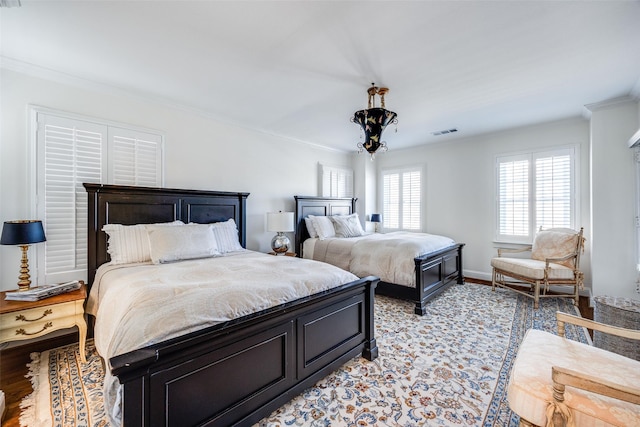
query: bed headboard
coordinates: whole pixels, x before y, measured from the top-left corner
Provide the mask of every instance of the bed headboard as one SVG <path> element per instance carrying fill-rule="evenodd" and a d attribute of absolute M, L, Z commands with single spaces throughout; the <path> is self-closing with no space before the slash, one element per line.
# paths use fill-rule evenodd
<path fill-rule="evenodd" d="M 356 212 L 356 204 L 357 198 L 334 198 L 322 197 L 300 196 L 294 196 L 296 205 L 296 222 L 295 249 L 298 256 L 302 256 L 302 245 L 305 240 L 310 237 L 305 223 L 304 218 L 309 215 L 321 216 L 340 215 L 348 215 Z"/>
<path fill-rule="evenodd" d="M 110 260 L 107 251 L 107 237 L 101 228 L 106 224 L 112 223 L 128 225 L 148 223 L 167 222 L 178 220 L 185 222 L 208 223 L 224 221 L 233 218 L 237 224 L 240 244 L 246 248 L 246 200 L 249 194 L 229 192 L 141 187 L 93 184 L 84 183 L 88 196 L 88 282 L 90 287 L 93 282 L 97 267 Z"/>

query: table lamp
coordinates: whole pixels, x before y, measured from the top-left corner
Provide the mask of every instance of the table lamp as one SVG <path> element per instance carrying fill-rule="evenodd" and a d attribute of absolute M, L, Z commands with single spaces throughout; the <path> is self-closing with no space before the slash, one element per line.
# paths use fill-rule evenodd
<path fill-rule="evenodd" d="M 267 231 L 274 231 L 278 234 L 272 238 L 271 245 L 272 251 L 278 255 L 287 253 L 290 248 L 290 239 L 283 232 L 290 232 L 294 231 L 294 212 L 279 212 L 273 212 L 267 213 Z"/>
<path fill-rule="evenodd" d="M 378 230 L 378 224 L 382 222 L 381 218 L 381 214 L 373 213 L 375 214 L 371 214 L 370 218 L 370 222 L 374 223 L 374 229 L 377 234 Z"/>
<path fill-rule="evenodd" d="M 47 241 L 45 235 L 42 222 L 38 220 L 18 220 L 4 222 L 2 233 L 0 240 L 0 244 L 5 245 L 19 245 L 22 251 L 20 274 L 18 278 L 18 283 L 19 291 L 25 291 L 29 289 L 31 283 L 29 271 L 27 252 L 30 244 Z"/>

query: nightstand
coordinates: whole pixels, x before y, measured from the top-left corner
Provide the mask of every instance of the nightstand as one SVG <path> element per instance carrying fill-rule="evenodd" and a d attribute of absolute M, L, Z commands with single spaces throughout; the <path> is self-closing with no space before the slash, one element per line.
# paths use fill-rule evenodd
<path fill-rule="evenodd" d="M 0 344 L 9 342 L 29 339 L 42 336 L 54 331 L 77 326 L 79 331 L 79 349 L 82 362 L 86 363 L 85 349 L 87 329 L 84 313 L 84 304 L 86 296 L 86 286 L 84 283 L 80 289 L 33 302 L 4 300 L 6 292 L 0 292 Z"/>
<path fill-rule="evenodd" d="M 283 255 L 294 257 L 298 255 L 294 252 L 287 252 Z M 274 252 L 268 252 L 269 256 L 270 255 L 278 256 L 279 255 Z M 281 254 L 280 256 L 282 256 Z"/>

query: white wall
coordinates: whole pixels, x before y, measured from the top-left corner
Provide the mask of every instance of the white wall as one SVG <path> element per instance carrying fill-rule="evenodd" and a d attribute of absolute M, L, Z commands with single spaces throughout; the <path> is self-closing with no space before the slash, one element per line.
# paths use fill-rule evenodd
<path fill-rule="evenodd" d="M 502 132 L 454 140 L 407 150 L 394 150 L 391 142 L 389 151 L 376 157 L 378 170 L 404 165 L 422 165 L 425 175 L 423 201 L 423 232 L 450 236 L 457 241 L 465 243 L 464 254 L 464 275 L 489 281 L 491 276 L 490 260 L 496 253 L 496 247 L 503 245 L 494 244 L 494 168 L 496 155 L 514 152 L 574 144 L 579 144 L 580 160 L 580 224 L 586 229 L 586 239 L 590 238 L 588 159 L 589 153 L 589 124 L 584 118 L 574 118 L 535 126 L 523 127 Z M 589 245 L 582 262 L 588 285 L 590 277 Z"/>
<path fill-rule="evenodd" d="M 592 112 L 591 123 L 591 177 L 592 197 L 591 201 L 592 229 L 592 243 L 593 291 L 594 295 L 610 295 L 640 299 L 640 295 L 635 291 L 637 278 L 636 265 L 636 247 L 637 241 L 635 221 L 636 211 L 636 176 L 633 150 L 628 147 L 628 140 L 639 128 L 637 101 L 624 101 L 618 102 L 605 102 L 589 106 Z"/>
<path fill-rule="evenodd" d="M 56 82 L 5 69 L 0 69 L 0 111 L 2 119 L 0 134 L 0 222 L 34 217 L 30 195 L 33 172 L 29 155 L 30 134 L 28 120 L 28 108 L 30 104 L 163 131 L 166 136 L 165 187 L 251 192 L 247 204 L 247 248 L 268 252 L 273 232 L 265 232 L 265 212 L 281 210 L 294 211 L 294 195 L 318 195 L 317 162 L 341 166 L 351 166 L 351 156 L 346 152 L 330 151 L 221 123 L 198 114 L 147 100 L 128 96 L 113 90 Z M 0 290 L 15 289 L 20 262 L 19 248 L 10 246 L 0 246 Z M 38 245 L 34 245 L 29 251 L 30 267 L 33 272 L 37 268 L 35 252 Z"/>

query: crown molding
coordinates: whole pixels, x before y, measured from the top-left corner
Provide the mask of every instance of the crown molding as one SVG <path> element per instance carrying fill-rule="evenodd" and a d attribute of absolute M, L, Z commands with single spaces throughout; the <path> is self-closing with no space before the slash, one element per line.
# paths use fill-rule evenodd
<path fill-rule="evenodd" d="M 582 114 L 586 119 L 590 119 L 593 112 L 608 108 L 615 107 L 627 103 L 636 102 L 639 100 L 630 94 L 619 97 L 613 98 L 598 102 L 584 105 Z"/>

